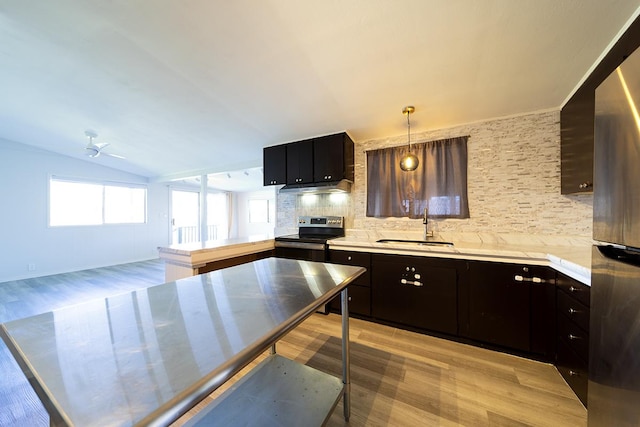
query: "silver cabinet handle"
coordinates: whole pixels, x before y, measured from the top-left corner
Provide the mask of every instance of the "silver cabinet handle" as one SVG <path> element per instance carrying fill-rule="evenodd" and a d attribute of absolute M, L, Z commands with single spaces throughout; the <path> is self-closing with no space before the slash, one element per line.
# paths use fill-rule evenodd
<path fill-rule="evenodd" d="M 571 334 L 569 334 L 568 337 L 569 340 L 577 340 L 582 339 L 582 337 Z"/>
<path fill-rule="evenodd" d="M 530 282 L 538 284 L 545 283 L 546 283 L 546 280 L 535 276 L 531 278 L 527 277 L 523 277 L 522 275 L 515 275 L 513 280 L 520 282 Z"/>
<path fill-rule="evenodd" d="M 416 287 L 421 287 L 425 285 L 421 282 L 416 280 L 414 281 L 403 279 L 401 279 L 401 284 L 407 284 L 412 285 Z"/>
<path fill-rule="evenodd" d="M 577 372 L 572 370 L 568 370 L 570 371 L 568 372 L 570 376 L 578 376 L 581 375 Z"/>
<path fill-rule="evenodd" d="M 569 314 L 574 314 L 579 312 L 580 311 L 573 308 L 569 308 L 568 310 Z"/>
<path fill-rule="evenodd" d="M 352 259 L 351 255 L 350 257 L 349 255 L 347 258 L 348 261 L 351 261 Z"/>
<path fill-rule="evenodd" d="M 580 291 L 580 289 L 573 286 L 570 286 L 569 289 L 570 292 L 576 292 Z"/>

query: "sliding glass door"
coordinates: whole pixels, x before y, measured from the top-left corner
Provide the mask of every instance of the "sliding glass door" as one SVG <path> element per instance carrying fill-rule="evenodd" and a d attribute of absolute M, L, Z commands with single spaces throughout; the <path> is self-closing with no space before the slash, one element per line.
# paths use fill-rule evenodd
<path fill-rule="evenodd" d="M 171 190 L 171 207 L 172 217 L 171 221 L 172 237 L 171 244 L 187 243 L 200 241 L 200 194 L 198 191 L 176 190 Z M 229 197 L 227 193 L 207 193 L 207 219 L 206 224 L 207 232 L 206 236 L 207 240 L 217 240 L 229 238 L 230 215 L 229 206 Z"/>
<path fill-rule="evenodd" d="M 171 207 L 172 217 L 171 221 L 172 235 L 172 240 L 171 244 L 178 244 L 183 243 L 196 242 L 200 240 L 199 225 L 199 192 L 189 191 L 171 190 Z"/>

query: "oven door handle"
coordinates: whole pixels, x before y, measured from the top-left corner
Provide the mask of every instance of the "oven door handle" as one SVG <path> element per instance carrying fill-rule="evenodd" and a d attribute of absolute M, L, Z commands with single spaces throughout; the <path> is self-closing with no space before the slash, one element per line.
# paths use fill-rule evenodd
<path fill-rule="evenodd" d="M 303 249 L 314 250 L 318 250 L 325 251 L 325 243 L 319 243 L 297 242 L 284 242 L 275 240 L 275 247 L 286 248 Z"/>

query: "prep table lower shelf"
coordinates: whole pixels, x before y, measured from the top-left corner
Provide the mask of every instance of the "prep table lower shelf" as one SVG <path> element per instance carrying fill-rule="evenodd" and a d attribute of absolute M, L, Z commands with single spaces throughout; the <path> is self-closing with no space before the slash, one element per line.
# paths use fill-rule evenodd
<path fill-rule="evenodd" d="M 343 393 L 343 384 L 341 379 L 278 355 L 271 355 L 244 377 L 185 424 L 190 427 L 242 425 L 281 426 L 298 426 L 303 419 L 306 426 L 322 426 L 330 416 Z"/>

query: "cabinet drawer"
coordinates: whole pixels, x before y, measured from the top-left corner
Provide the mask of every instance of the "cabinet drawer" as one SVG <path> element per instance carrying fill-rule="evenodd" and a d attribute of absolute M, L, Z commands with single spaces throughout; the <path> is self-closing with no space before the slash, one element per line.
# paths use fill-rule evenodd
<path fill-rule="evenodd" d="M 335 263 L 349 265 L 354 265 L 366 267 L 370 267 L 371 257 L 370 253 L 349 251 L 331 250 L 330 253 L 330 260 Z"/>
<path fill-rule="evenodd" d="M 371 314 L 371 291 L 370 287 L 351 284 L 348 286 L 349 308 L 350 314 L 357 314 L 369 317 Z M 341 313 L 341 297 L 339 296 L 332 300 L 330 307 L 333 312 Z"/>
<path fill-rule="evenodd" d="M 562 314 L 558 314 L 558 333 L 560 340 L 565 342 L 569 347 L 575 351 L 578 356 L 582 358 L 585 363 L 587 363 L 589 359 L 589 335 L 579 327 L 572 321 Z"/>
<path fill-rule="evenodd" d="M 364 252 L 355 252 L 349 251 L 329 250 L 329 262 L 337 264 L 350 265 L 363 267 L 367 269 L 367 271 L 356 279 L 353 284 L 361 286 L 370 286 L 371 254 Z"/>
<path fill-rule="evenodd" d="M 564 292 L 558 292 L 557 295 L 558 312 L 561 313 L 574 322 L 587 333 L 589 332 L 589 308 L 571 297 Z"/>
<path fill-rule="evenodd" d="M 586 306 L 590 306 L 590 287 L 581 283 L 562 274 L 558 274 L 557 283 L 558 288 L 560 289 L 568 295 L 577 300 Z"/>
<path fill-rule="evenodd" d="M 588 372 L 588 364 L 581 359 L 568 345 L 564 340 L 559 339 L 557 344 L 558 346 L 558 357 L 557 368 L 565 380 L 585 406 L 587 406 Z"/>

